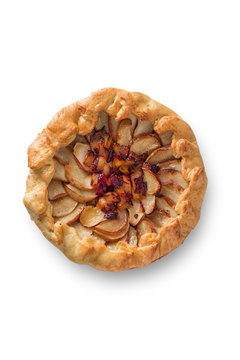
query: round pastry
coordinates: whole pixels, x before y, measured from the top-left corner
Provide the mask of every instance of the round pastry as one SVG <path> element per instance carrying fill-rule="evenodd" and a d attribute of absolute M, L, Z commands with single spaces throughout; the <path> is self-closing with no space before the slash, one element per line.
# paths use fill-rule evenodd
<path fill-rule="evenodd" d="M 193 131 L 176 113 L 143 94 L 105 87 L 82 100 L 76 102 L 59 111 L 28 148 L 28 163 L 30 170 L 28 177 L 24 203 L 31 217 L 47 239 L 58 248 L 71 260 L 80 264 L 88 264 L 99 270 L 117 271 L 144 266 L 167 254 L 180 245 L 199 220 L 201 206 L 207 184 L 207 180 L 203 163 Z"/>

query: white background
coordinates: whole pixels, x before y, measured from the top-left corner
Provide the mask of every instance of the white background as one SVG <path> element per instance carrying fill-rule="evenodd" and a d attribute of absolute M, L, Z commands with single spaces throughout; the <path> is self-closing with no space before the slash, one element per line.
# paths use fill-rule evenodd
<path fill-rule="evenodd" d="M 75 359 L 185 359 L 239 359 L 240 298 L 239 294 L 240 256 L 239 215 L 239 92 L 240 74 L 239 37 L 240 33 L 238 1 L 172 1 L 130 1 L 89 1 L 6 1 L 1 1 L 0 16 L 1 52 L 0 80 L 1 180 L 1 283 L 0 354 L 2 360 Z M 27 173 L 27 147 L 58 110 L 100 88 L 109 86 L 143 92 L 173 109 L 189 123 L 196 134 L 205 164 L 209 182 L 200 222 L 182 246 L 164 258 L 144 268 L 117 273 L 99 272 L 89 267 L 73 264 L 45 239 L 30 218 L 22 203 Z"/>

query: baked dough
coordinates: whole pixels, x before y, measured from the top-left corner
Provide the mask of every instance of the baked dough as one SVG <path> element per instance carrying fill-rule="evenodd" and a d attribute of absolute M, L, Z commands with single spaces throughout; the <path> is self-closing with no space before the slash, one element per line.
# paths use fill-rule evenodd
<path fill-rule="evenodd" d="M 200 215 L 200 211 L 207 184 L 207 179 L 203 163 L 195 137 L 189 125 L 170 109 L 153 100 L 144 94 L 112 88 L 104 88 L 84 99 L 76 102 L 64 108 L 56 114 L 46 127 L 37 137 L 28 149 L 28 164 L 30 171 L 27 180 L 24 203 L 32 219 L 40 229 L 45 237 L 65 254 L 71 260 L 80 264 L 87 264 L 99 270 L 117 271 L 144 266 L 160 258 L 179 246 L 198 222 Z M 170 144 L 174 158 L 181 160 L 181 170 L 182 176 L 187 185 L 178 200 L 175 207 L 176 217 L 171 217 L 154 233 L 142 233 L 138 247 L 130 241 L 118 241 L 113 244 L 105 241 L 98 233 L 94 233 L 77 222 L 71 226 L 53 217 L 53 206 L 48 199 L 48 187 L 55 173 L 54 157 L 58 149 L 66 147 L 73 142 L 77 135 L 89 135 L 98 124 L 100 111 L 106 112 L 109 117 L 114 117 L 118 123 L 123 119 L 134 118 L 143 121 L 152 123 L 154 131 L 161 137 L 172 133 Z M 73 199 L 71 206 L 75 206 Z"/>

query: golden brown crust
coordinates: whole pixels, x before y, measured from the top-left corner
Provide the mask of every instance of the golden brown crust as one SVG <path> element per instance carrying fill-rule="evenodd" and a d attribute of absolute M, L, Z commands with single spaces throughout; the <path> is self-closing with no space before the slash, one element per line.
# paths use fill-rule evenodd
<path fill-rule="evenodd" d="M 55 115 L 48 125 L 30 146 L 28 150 L 28 163 L 30 168 L 24 202 L 31 216 L 46 238 L 59 248 L 68 258 L 77 263 L 86 263 L 100 270 L 117 271 L 146 265 L 170 252 L 181 244 L 189 233 L 195 226 L 200 216 L 200 210 L 207 184 L 207 180 L 203 163 L 195 137 L 189 125 L 184 122 L 176 113 L 141 93 L 134 93 L 112 88 L 105 88 L 94 93 L 90 96 L 66 107 Z M 174 157 L 182 159 L 182 173 L 185 180 L 189 181 L 189 185 L 183 192 L 176 206 L 177 218 L 170 218 L 160 230 L 158 234 L 144 234 L 140 240 L 141 247 L 133 246 L 119 241 L 117 249 L 108 248 L 103 240 L 93 235 L 81 239 L 75 228 L 59 222 L 54 223 L 52 215 L 52 206 L 47 198 L 47 187 L 53 176 L 54 170 L 53 156 L 58 149 L 69 144 L 77 134 L 85 135 L 93 130 L 98 120 L 98 114 L 102 110 L 115 117 L 117 121 L 126 118 L 131 114 L 142 120 L 147 120 L 153 123 L 155 132 L 161 135 L 169 131 L 173 131 L 172 146 Z"/>

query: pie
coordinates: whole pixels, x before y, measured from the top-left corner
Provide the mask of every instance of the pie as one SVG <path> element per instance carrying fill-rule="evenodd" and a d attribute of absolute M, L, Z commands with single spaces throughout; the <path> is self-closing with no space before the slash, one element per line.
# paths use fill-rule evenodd
<path fill-rule="evenodd" d="M 104 88 L 84 99 L 67 106 L 57 113 L 28 149 L 28 163 L 30 170 L 27 181 L 24 203 L 30 215 L 45 237 L 63 252 L 68 258 L 77 263 L 89 265 L 99 270 L 117 271 L 144 266 L 160 258 L 179 246 L 198 222 L 202 203 L 207 184 L 207 179 L 196 139 L 189 125 L 174 112 L 143 94 L 111 88 Z"/>

